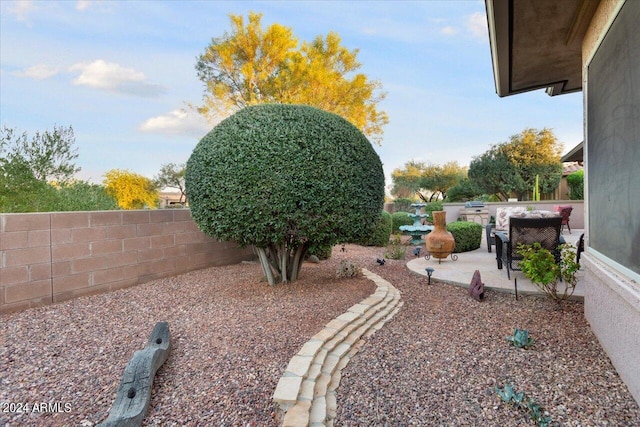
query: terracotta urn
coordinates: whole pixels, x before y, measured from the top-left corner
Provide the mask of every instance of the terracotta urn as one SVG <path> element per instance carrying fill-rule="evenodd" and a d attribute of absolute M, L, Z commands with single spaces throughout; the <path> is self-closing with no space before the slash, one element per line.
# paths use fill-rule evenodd
<path fill-rule="evenodd" d="M 453 235 L 446 230 L 446 211 L 435 211 L 431 213 L 433 216 L 434 230 L 429 233 L 426 238 L 426 248 L 432 257 L 440 259 L 445 258 L 451 254 L 455 247 L 455 241 Z"/>

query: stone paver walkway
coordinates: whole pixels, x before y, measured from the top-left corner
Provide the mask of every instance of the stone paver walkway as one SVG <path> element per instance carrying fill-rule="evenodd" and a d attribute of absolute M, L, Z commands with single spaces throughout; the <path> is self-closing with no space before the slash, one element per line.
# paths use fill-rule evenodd
<path fill-rule="evenodd" d="M 280 405 L 282 427 L 325 426 L 333 426 L 333 421 L 336 415 L 336 392 L 341 376 L 341 371 L 364 344 L 366 339 L 382 327 L 401 307 L 400 292 L 387 281 L 363 268 L 363 274 L 378 286 L 372 295 L 350 308 L 346 312 L 330 322 L 318 333 L 310 339 L 290 361 L 274 392 L 273 400 Z"/>

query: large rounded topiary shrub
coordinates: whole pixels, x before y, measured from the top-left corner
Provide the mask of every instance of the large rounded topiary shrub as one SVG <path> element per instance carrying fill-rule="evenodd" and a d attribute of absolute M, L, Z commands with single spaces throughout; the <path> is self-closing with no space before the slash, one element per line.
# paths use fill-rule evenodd
<path fill-rule="evenodd" d="M 384 178 L 381 161 L 364 135 L 354 126 L 340 116 L 307 106 L 274 104 L 247 107 L 221 122 L 197 144 L 186 166 L 186 191 L 194 220 L 202 231 L 220 240 L 236 242 L 243 246 L 254 245 L 270 284 L 295 280 L 309 247 L 361 241 L 378 221 L 384 200 Z"/>

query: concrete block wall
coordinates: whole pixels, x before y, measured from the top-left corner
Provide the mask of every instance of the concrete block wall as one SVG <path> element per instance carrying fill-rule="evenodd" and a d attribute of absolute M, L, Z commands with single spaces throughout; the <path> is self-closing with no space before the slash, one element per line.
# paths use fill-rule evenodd
<path fill-rule="evenodd" d="M 255 258 L 251 248 L 240 249 L 233 243 L 216 241 L 198 230 L 187 209 L 160 210 L 70 212 L 18 214 L 0 214 L 0 314 L 49 304 L 77 297 L 115 290 L 156 279 L 210 266 L 230 264 Z"/>

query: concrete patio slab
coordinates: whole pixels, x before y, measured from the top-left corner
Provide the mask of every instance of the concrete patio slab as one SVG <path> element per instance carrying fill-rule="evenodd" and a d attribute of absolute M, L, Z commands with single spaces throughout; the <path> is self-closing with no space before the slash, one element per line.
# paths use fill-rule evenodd
<path fill-rule="evenodd" d="M 426 267 L 430 267 L 434 269 L 431 279 L 434 281 L 447 283 L 468 288 L 472 279 L 475 270 L 479 270 L 485 287 L 497 291 L 515 293 L 514 279 L 517 279 L 518 295 L 545 295 L 520 271 L 511 271 L 511 281 L 507 277 L 506 266 L 501 270 L 497 269 L 495 248 L 490 254 L 487 250 L 486 237 L 483 229 L 481 248 L 471 251 L 457 254 L 458 258 L 455 262 L 449 257 L 440 261 L 434 258 L 426 260 L 424 256 L 417 257 L 407 263 L 407 267 L 414 272 L 427 277 Z M 572 229 L 570 233 L 565 229 L 562 234 L 566 242 L 576 245 L 584 230 Z M 578 273 L 578 283 L 571 299 L 584 300 L 584 288 L 580 279 L 583 273 L 582 269 Z M 561 283 L 559 288 L 563 289 Z"/>

